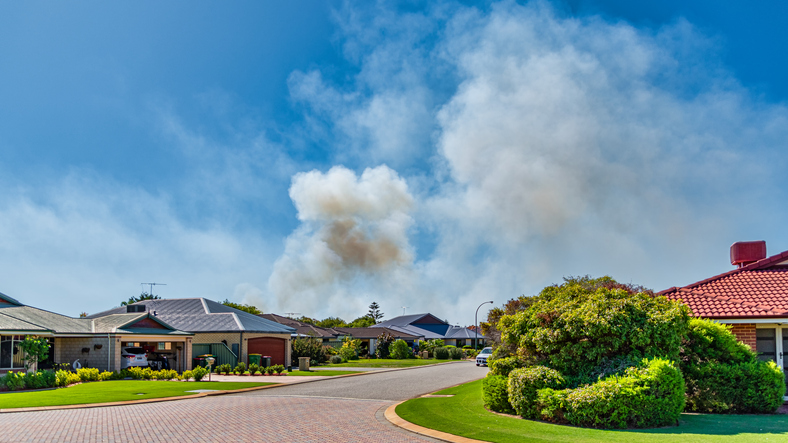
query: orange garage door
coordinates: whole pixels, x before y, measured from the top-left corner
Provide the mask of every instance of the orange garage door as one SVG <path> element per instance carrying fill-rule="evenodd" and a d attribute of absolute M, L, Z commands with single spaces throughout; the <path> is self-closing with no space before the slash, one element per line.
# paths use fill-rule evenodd
<path fill-rule="evenodd" d="M 285 352 L 286 340 L 277 338 L 256 338 L 248 340 L 248 354 L 260 354 L 272 357 L 272 365 L 279 364 L 285 365 Z"/>

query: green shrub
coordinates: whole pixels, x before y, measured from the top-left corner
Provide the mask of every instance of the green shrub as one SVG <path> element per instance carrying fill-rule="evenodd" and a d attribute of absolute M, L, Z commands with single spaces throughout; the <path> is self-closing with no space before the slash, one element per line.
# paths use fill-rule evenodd
<path fill-rule="evenodd" d="M 286 369 L 284 365 L 278 364 L 272 366 L 273 370 L 273 372 L 279 374 L 283 373 Z"/>
<path fill-rule="evenodd" d="M 687 409 L 694 412 L 717 413 L 774 413 L 782 404 L 786 389 L 784 374 L 773 361 L 766 362 L 754 360 L 749 362 L 731 364 L 712 362 L 686 367 L 684 376 L 687 381 Z"/>
<path fill-rule="evenodd" d="M 55 385 L 59 387 L 64 387 L 68 385 L 69 383 L 69 375 L 73 374 L 73 373 L 60 369 L 62 370 L 57 370 L 56 375 L 56 380 Z"/>
<path fill-rule="evenodd" d="M 330 346 L 324 346 L 320 339 L 309 337 L 299 337 L 291 341 L 292 360 L 297 361 L 299 357 L 309 357 L 311 361 L 315 361 L 318 363 L 323 363 L 327 362 L 330 356 L 326 348 L 330 348 Z"/>
<path fill-rule="evenodd" d="M 509 402 L 507 382 L 509 380 L 505 376 L 488 373 L 482 382 L 482 394 L 484 406 L 490 410 L 498 412 L 512 414 L 515 412 L 512 408 Z"/>
<path fill-rule="evenodd" d="M 681 373 L 673 363 L 665 359 L 643 360 L 644 367 L 630 367 L 623 376 L 612 376 L 592 384 L 568 391 L 565 398 L 566 411 L 556 411 L 554 407 L 549 412 L 554 414 L 563 412 L 567 421 L 574 425 L 599 428 L 657 427 L 677 424 L 685 402 L 684 382 Z M 546 406 L 550 403 L 544 398 L 538 406 Z M 551 397 L 545 392 L 543 397 Z"/>
<path fill-rule="evenodd" d="M 177 378 L 177 373 L 175 370 L 169 369 L 164 369 L 160 371 L 159 378 L 161 380 L 166 380 L 168 381 Z"/>
<path fill-rule="evenodd" d="M 259 365 L 255 363 L 253 363 L 249 365 L 249 369 L 250 374 L 254 374 L 254 373 L 259 371 Z"/>
<path fill-rule="evenodd" d="M 623 358 L 638 361 L 643 358 L 664 357 L 678 362 L 683 337 L 688 333 L 689 311 L 687 306 L 638 288 L 620 284 L 608 277 L 598 279 L 583 278 L 567 280 L 563 285 L 545 288 L 530 307 L 516 314 L 502 316 L 498 326 L 505 344 L 517 347 L 517 353 L 544 366 L 552 367 L 567 377 L 589 373 L 606 361 Z"/>
<path fill-rule="evenodd" d="M 331 357 L 332 362 L 335 357 L 339 357 L 343 361 L 347 361 L 357 359 L 357 357 L 355 349 L 350 347 L 343 347 L 339 349 L 339 354 Z"/>
<path fill-rule="evenodd" d="M 4 377 L 5 386 L 11 391 L 19 390 L 24 389 L 26 385 L 25 374 L 24 372 L 18 372 L 8 371 Z"/>
<path fill-rule="evenodd" d="M 448 349 L 449 353 L 449 357 L 454 360 L 464 359 L 465 355 L 464 351 L 459 348 L 453 347 Z"/>
<path fill-rule="evenodd" d="M 442 360 L 449 359 L 450 357 L 449 353 L 449 349 L 445 347 L 439 347 L 434 349 L 434 355 L 436 359 L 440 359 Z"/>
<path fill-rule="evenodd" d="M 711 320 L 694 318 L 690 320 L 688 332 L 682 343 L 683 350 L 681 356 L 682 370 L 687 366 L 700 364 L 708 362 L 733 363 L 741 363 L 756 360 L 756 354 L 745 344 L 739 341 L 731 331 L 731 325 L 721 324 Z"/>
<path fill-rule="evenodd" d="M 192 370 L 192 376 L 194 380 L 198 382 L 202 380 L 208 373 L 207 369 L 201 366 L 198 366 Z"/>
<path fill-rule="evenodd" d="M 39 389 L 50 388 L 56 386 L 57 378 L 55 372 L 48 370 L 37 370 L 39 371 L 25 374 L 25 387 L 29 389 Z"/>
<path fill-rule="evenodd" d="M 247 370 L 246 366 L 244 362 L 239 362 L 234 369 L 234 372 L 236 372 L 240 374 L 243 374 Z"/>
<path fill-rule="evenodd" d="M 489 373 L 496 375 L 501 375 L 507 378 L 512 370 L 524 367 L 523 361 L 516 357 L 509 357 L 493 359 L 491 356 L 488 359 Z"/>
<path fill-rule="evenodd" d="M 433 339 L 419 342 L 419 349 L 423 351 L 428 351 L 429 355 L 434 356 L 434 350 L 440 347 L 444 347 L 444 341 L 440 339 Z"/>
<path fill-rule="evenodd" d="M 545 388 L 537 391 L 536 406 L 540 419 L 554 423 L 563 424 L 568 423 L 565 417 L 567 400 L 568 394 L 573 391 L 568 389 L 560 390 L 556 390 L 549 388 Z"/>
<path fill-rule="evenodd" d="M 335 364 L 339 364 L 344 362 L 344 360 L 342 356 L 338 355 L 334 355 L 329 359 L 330 363 Z"/>
<path fill-rule="evenodd" d="M 544 388 L 551 388 L 556 389 L 561 388 L 565 385 L 565 380 L 559 372 L 553 369 L 543 366 L 531 366 L 512 370 L 509 375 L 507 389 L 510 404 L 516 412 L 518 414 L 525 418 L 534 419 L 539 418 L 536 402 L 537 398 L 537 391 Z"/>
<path fill-rule="evenodd" d="M 99 381 L 99 370 L 96 368 L 81 368 L 77 370 L 77 374 L 81 380 L 81 381 L 85 382 L 90 381 Z"/>
<path fill-rule="evenodd" d="M 136 367 L 130 367 L 126 369 L 127 373 L 131 378 L 136 380 L 143 379 L 143 373 L 144 371 L 142 367 L 138 367 L 134 366 Z"/>
<path fill-rule="evenodd" d="M 104 371 L 98 374 L 98 380 L 100 381 L 104 381 L 111 380 L 115 372 L 105 371 Z"/>
<path fill-rule="evenodd" d="M 411 349 L 405 341 L 401 339 L 398 339 L 391 344 L 390 349 L 390 356 L 395 359 L 405 359 L 413 357 Z"/>
<path fill-rule="evenodd" d="M 188 381 L 193 378 L 193 371 L 189 370 L 186 370 L 181 374 L 180 379 L 184 381 Z"/>
<path fill-rule="evenodd" d="M 143 380 L 149 380 L 153 379 L 153 371 L 150 367 L 146 367 L 142 369 L 140 373 Z"/>
<path fill-rule="evenodd" d="M 444 347 L 449 349 L 456 348 L 456 346 L 454 345 L 445 345 Z"/>

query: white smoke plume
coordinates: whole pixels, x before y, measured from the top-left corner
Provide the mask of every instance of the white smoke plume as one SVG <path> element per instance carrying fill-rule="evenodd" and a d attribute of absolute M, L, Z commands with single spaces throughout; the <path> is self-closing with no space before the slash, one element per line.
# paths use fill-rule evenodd
<path fill-rule="evenodd" d="M 339 166 L 333 167 L 326 173 L 312 171 L 295 175 L 290 190 L 290 196 L 298 211 L 298 217 L 302 224 L 287 240 L 284 254 L 277 261 L 269 281 L 269 289 L 276 297 L 279 308 L 292 312 L 298 311 L 312 315 L 320 307 L 320 312 L 326 312 L 324 307 L 331 306 L 332 315 L 359 316 L 365 312 L 365 306 L 371 301 L 361 296 L 391 276 L 408 273 L 413 261 L 413 252 L 408 239 L 408 230 L 413 222 L 409 213 L 414 203 L 406 182 L 394 171 L 384 165 L 364 170 L 360 177 L 349 169 Z"/>
<path fill-rule="evenodd" d="M 378 80 L 393 72 L 410 72 L 410 76 L 391 76 L 404 95 L 432 93 L 418 103 L 435 103 L 431 121 L 414 112 L 419 132 L 434 125 L 432 164 L 409 179 L 418 204 L 413 216 L 422 235 L 433 238 L 433 247 L 414 261 L 412 292 L 423 294 L 414 310 L 422 313 L 436 306 L 440 314 L 469 325 L 469 315 L 482 300 L 494 299 L 499 303 L 522 294 L 532 294 L 567 275 L 604 274 L 659 289 L 696 280 L 726 270 L 727 247 L 737 239 L 784 238 L 771 210 L 783 196 L 788 111 L 784 105 L 769 103 L 741 86 L 733 75 L 721 67 L 714 44 L 683 20 L 653 31 L 595 17 L 566 17 L 545 2 L 500 2 L 483 11 L 471 8 L 441 7 L 421 15 L 375 10 L 376 16 L 390 14 L 384 19 L 358 24 L 360 14 L 347 14 L 346 37 L 361 70 L 352 88 L 312 83 L 316 113 L 327 97 L 340 91 L 355 101 L 334 102 L 335 125 L 350 136 L 356 128 L 387 128 L 404 117 L 396 107 L 355 121 L 351 119 L 391 92 L 391 86 Z M 337 255 L 326 240 L 307 242 L 310 258 Z M 319 268 L 334 279 L 348 268 L 328 268 L 324 258 Z M 396 161 L 403 169 L 424 168 L 423 164 L 407 164 L 407 153 Z M 379 48 L 398 48 L 396 54 L 406 54 L 398 71 L 398 60 Z M 306 87 L 296 88 L 298 100 L 309 101 Z M 381 150 L 372 143 L 369 162 L 374 162 Z M 325 238 L 325 231 L 312 231 L 308 239 Z M 419 29 L 437 29 L 432 41 Z M 409 66 L 436 66 L 415 73 Z M 353 285 L 341 286 L 345 294 L 354 294 Z M 407 304 L 400 294 L 392 293 L 392 298 Z M 312 279 L 326 281 L 319 272 Z M 401 141 L 414 134 L 400 134 Z M 757 182 L 768 186 L 746 186 Z"/>

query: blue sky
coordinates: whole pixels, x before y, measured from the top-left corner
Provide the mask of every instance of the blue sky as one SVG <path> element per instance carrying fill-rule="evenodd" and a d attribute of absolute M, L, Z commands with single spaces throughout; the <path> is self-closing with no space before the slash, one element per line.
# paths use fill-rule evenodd
<path fill-rule="evenodd" d="M 274 2 L 58 3 L 43 8 L 30 2 L 0 4 L 0 291 L 31 305 L 73 315 L 107 309 L 141 290 L 140 282 L 167 283 L 155 290 L 161 297 L 203 297 L 255 304 L 269 312 L 356 318 L 375 300 L 387 315 L 430 311 L 456 324 L 471 324 L 476 305 L 532 293 L 569 275 L 604 274 L 659 290 L 689 283 L 730 269 L 728 247 L 735 241 L 765 239 L 770 254 L 788 249 L 784 227 L 788 122 L 788 58 L 785 2 L 644 2 L 570 0 L 551 2 Z"/>

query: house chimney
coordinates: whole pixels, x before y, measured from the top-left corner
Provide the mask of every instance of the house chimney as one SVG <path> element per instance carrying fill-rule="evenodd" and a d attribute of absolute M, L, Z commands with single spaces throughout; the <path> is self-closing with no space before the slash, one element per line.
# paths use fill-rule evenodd
<path fill-rule="evenodd" d="M 751 241 L 749 242 L 737 242 L 732 245 L 730 249 L 730 254 L 731 264 L 738 266 L 739 268 L 758 261 L 766 257 L 766 241 Z"/>

